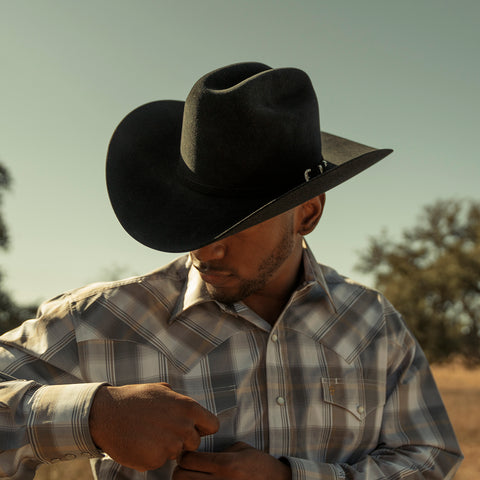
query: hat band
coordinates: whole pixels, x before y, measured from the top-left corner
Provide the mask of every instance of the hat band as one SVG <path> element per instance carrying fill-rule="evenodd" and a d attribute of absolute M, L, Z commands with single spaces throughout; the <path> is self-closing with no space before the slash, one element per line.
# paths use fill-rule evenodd
<path fill-rule="evenodd" d="M 222 186 L 209 184 L 200 180 L 185 164 L 181 157 L 177 166 L 176 173 L 177 181 L 192 190 L 206 195 L 224 198 L 255 198 L 269 200 L 281 195 L 303 183 L 302 181 L 295 185 L 289 184 L 289 185 L 284 182 L 280 183 L 277 179 L 265 179 L 265 183 L 260 186 L 248 187 Z"/>
<path fill-rule="evenodd" d="M 270 199 L 277 197 L 303 184 L 308 182 L 314 178 L 322 175 L 337 166 L 323 159 L 315 168 L 309 168 L 302 172 L 301 182 L 294 184 L 279 183 L 270 181 L 270 186 L 264 185 L 257 187 L 244 187 L 240 188 L 231 186 L 226 187 L 208 184 L 199 180 L 184 163 L 182 158 L 178 163 L 176 175 L 178 181 L 192 190 L 203 194 L 225 198 L 247 198 Z"/>
<path fill-rule="evenodd" d="M 179 170 L 184 170 L 180 168 L 177 172 L 177 180 L 182 184 L 192 190 L 206 195 L 224 198 L 250 198 L 255 197 L 261 199 L 269 199 L 277 194 L 270 188 L 263 187 L 249 188 L 221 187 L 216 185 L 212 185 L 201 182 L 189 176 L 180 174 Z"/>

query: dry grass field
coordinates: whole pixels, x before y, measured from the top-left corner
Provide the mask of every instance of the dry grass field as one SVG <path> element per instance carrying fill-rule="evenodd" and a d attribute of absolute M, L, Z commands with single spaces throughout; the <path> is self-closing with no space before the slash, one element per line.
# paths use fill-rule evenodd
<path fill-rule="evenodd" d="M 474 369 L 467 369 L 457 363 L 446 365 L 433 366 L 432 369 L 463 451 L 465 458 L 454 480 L 473 480 L 479 478 L 480 474 L 480 420 L 480 368 Z M 40 467 L 34 480 L 92 480 L 89 462 L 82 460 Z"/>
<path fill-rule="evenodd" d="M 480 368 L 472 369 L 467 369 L 457 363 L 432 367 L 433 372 L 459 441 L 465 458 L 454 480 L 474 480 L 480 478 L 480 457 L 479 453 L 480 443 Z"/>
<path fill-rule="evenodd" d="M 90 462 L 87 460 L 81 459 L 83 460 L 77 460 L 51 465 L 43 465 L 38 468 L 34 480 L 93 480 L 93 478 L 90 467 Z"/>

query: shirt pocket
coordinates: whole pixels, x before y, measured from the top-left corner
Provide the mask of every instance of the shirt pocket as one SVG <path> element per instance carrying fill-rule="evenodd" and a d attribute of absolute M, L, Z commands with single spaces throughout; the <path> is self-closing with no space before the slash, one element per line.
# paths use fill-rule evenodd
<path fill-rule="evenodd" d="M 381 383 L 370 381 L 351 381 L 340 378 L 322 378 L 322 384 L 323 398 L 325 403 L 329 404 L 334 408 L 339 408 L 346 412 L 362 423 L 373 413 L 382 413 L 385 402 L 385 385 Z M 349 423 L 352 417 L 346 417 L 345 423 Z"/>

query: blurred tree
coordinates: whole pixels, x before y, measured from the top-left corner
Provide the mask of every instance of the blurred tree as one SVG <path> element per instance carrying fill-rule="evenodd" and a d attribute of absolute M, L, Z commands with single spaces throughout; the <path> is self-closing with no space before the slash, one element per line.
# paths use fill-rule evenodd
<path fill-rule="evenodd" d="M 0 334 L 16 326 L 31 315 L 35 313 L 36 307 L 32 306 L 19 306 L 15 304 L 8 293 L 4 290 L 3 283 L 3 277 L 0 271 Z M 2 206 L 3 194 L 11 185 L 11 179 L 8 171 L 4 166 L 0 164 L 0 207 Z M 0 210 L 0 248 L 4 250 L 8 249 L 9 241 L 8 231 L 3 216 Z"/>
<path fill-rule="evenodd" d="M 456 354 L 462 355 L 469 363 L 480 364 L 480 203 L 472 201 L 442 200 L 425 207 L 417 225 L 404 231 L 400 240 L 394 242 L 389 239 L 385 231 L 377 237 L 370 238 L 369 248 L 361 255 L 357 270 L 374 274 L 376 287 L 381 290 L 401 313 L 424 349 L 430 361 L 443 361 Z"/>

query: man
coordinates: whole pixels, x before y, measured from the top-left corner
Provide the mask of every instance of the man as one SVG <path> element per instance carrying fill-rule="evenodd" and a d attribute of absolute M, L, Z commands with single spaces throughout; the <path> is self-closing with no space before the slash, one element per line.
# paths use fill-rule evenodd
<path fill-rule="evenodd" d="M 0 392 L 2 425 L 0 470 L 7 478 L 32 478 L 35 464 L 90 456 L 96 478 L 207 479 L 452 479 L 462 456 L 422 351 L 396 311 L 380 294 L 341 277 L 335 271 L 317 263 L 303 238 L 317 226 L 325 204 L 325 192 L 384 158 L 392 150 L 378 150 L 320 131 L 317 100 L 308 76 L 297 68 L 273 69 L 260 63 L 242 63 L 221 68 L 199 79 L 185 102 L 159 101 L 136 108 L 119 125 L 110 143 L 107 161 L 107 186 L 115 213 L 125 229 L 141 243 L 158 250 L 191 252 L 163 268 L 144 276 L 113 283 L 92 285 L 60 296 L 43 305 L 37 319 L 2 337 L 1 362 L 4 380 Z"/>

